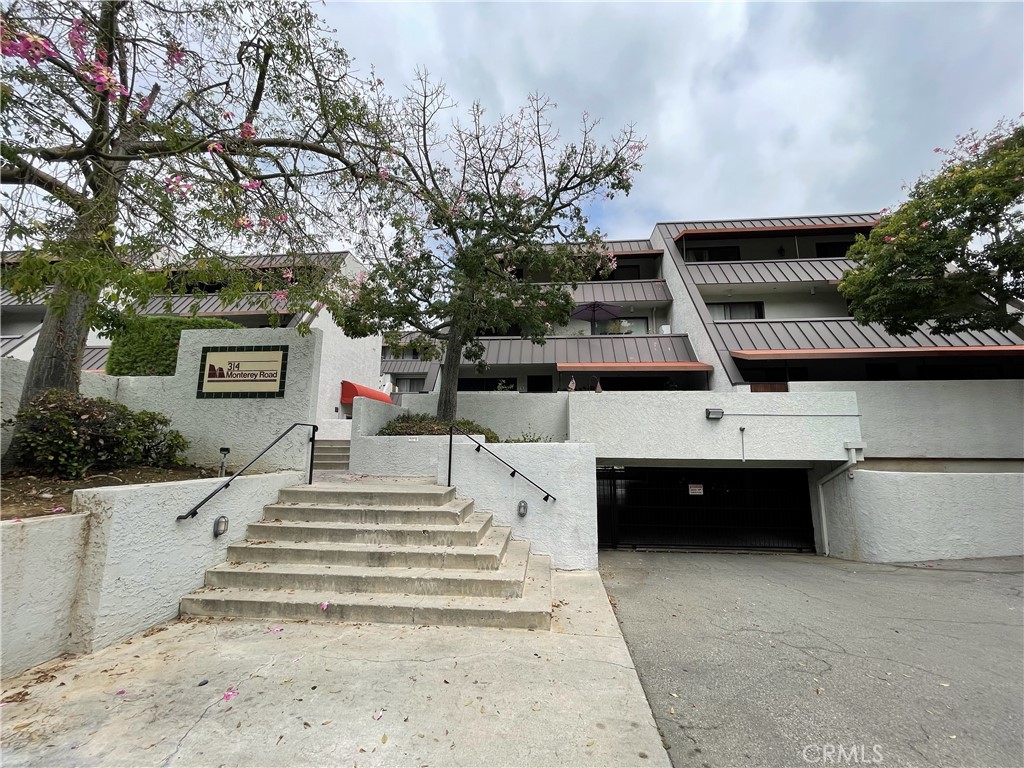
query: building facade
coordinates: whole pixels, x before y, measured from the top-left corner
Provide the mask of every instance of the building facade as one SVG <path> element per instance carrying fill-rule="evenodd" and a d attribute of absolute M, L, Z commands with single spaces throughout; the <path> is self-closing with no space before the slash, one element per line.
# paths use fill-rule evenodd
<path fill-rule="evenodd" d="M 850 263 L 845 256 L 856 235 L 869 233 L 879 217 L 872 213 L 759 220 L 686 221 L 657 224 L 648 240 L 611 241 L 618 265 L 610 279 L 579 284 L 573 291 L 578 308 L 568 326 L 555 329 L 543 346 L 515 337 L 482 337 L 488 369 L 480 374 L 466 360 L 459 378 L 459 415 L 495 429 L 503 438 L 594 443 L 596 447 L 599 537 L 605 546 L 802 550 L 872 561 L 903 561 L 1022 553 L 1024 549 L 1024 339 L 1021 330 L 933 335 L 925 328 L 909 336 L 892 336 L 877 326 L 854 321 L 836 285 Z M 411 410 L 431 413 L 436 402 L 437 364 L 408 351 L 393 357 L 385 348 L 381 371 Z"/>

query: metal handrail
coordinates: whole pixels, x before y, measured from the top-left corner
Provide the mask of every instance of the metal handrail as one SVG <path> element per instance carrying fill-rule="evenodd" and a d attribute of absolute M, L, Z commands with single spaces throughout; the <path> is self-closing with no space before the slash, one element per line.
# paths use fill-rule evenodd
<path fill-rule="evenodd" d="M 456 430 L 464 436 L 468 437 L 477 446 L 475 450 L 478 454 L 482 449 L 513 471 L 509 475 L 514 478 L 518 475 L 534 486 L 544 494 L 543 501 L 557 501 L 557 498 L 552 494 L 544 489 L 495 453 L 491 451 L 483 444 L 478 441 L 471 435 L 459 428 L 453 425 L 449 427 L 449 440 L 447 485 L 451 487 L 452 473 L 453 435 Z"/>
<path fill-rule="evenodd" d="M 208 495 L 186 513 L 176 517 L 177 521 L 195 517 L 201 507 L 221 491 L 229 487 L 231 483 L 295 428 L 301 426 L 311 427 L 312 431 L 309 441 L 311 445 L 308 476 L 308 484 L 312 484 L 313 478 L 313 466 L 315 450 L 316 435 L 318 428 L 317 424 L 305 423 L 294 423 L 244 466 L 236 472 L 225 482 Z"/>

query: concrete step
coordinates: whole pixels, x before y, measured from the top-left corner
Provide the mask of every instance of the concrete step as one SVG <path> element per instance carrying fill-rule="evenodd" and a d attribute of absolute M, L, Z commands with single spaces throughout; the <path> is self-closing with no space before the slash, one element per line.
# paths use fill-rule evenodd
<path fill-rule="evenodd" d="M 319 450 L 320 447 L 335 448 L 339 447 L 346 448 L 350 446 L 350 440 L 344 439 L 317 439 L 316 446 Z"/>
<path fill-rule="evenodd" d="M 382 567 L 413 567 L 461 569 L 498 570 L 509 539 L 510 529 L 506 527 L 491 527 L 476 546 L 396 546 L 377 544 L 257 540 L 227 547 L 227 561 L 277 563 L 313 563 L 325 565 L 340 565 Z"/>
<path fill-rule="evenodd" d="M 302 542 L 359 543 L 377 545 L 404 546 L 433 546 L 438 547 L 477 546 L 491 527 L 492 514 L 475 512 L 458 524 L 378 524 L 298 521 L 266 521 L 248 525 L 247 539 Z"/>
<path fill-rule="evenodd" d="M 280 489 L 279 502 L 299 502 L 317 504 L 374 505 L 403 506 L 409 507 L 433 505 L 438 506 L 445 504 L 455 498 L 455 488 L 424 484 L 406 483 L 393 483 L 356 482 L 352 483 L 315 483 L 311 485 L 296 486 Z"/>
<path fill-rule="evenodd" d="M 314 454 L 318 457 L 348 456 L 351 450 L 347 447 L 326 447 L 318 445 L 315 450 Z"/>
<path fill-rule="evenodd" d="M 530 544 L 524 541 L 510 541 L 500 567 L 495 571 L 459 570 L 431 568 L 386 568 L 298 564 L 226 563 L 207 571 L 206 586 L 216 588 L 270 590 L 293 590 L 331 592 L 404 594 L 409 595 L 454 595 L 507 598 L 521 597 L 530 553 Z"/>
<path fill-rule="evenodd" d="M 349 462 L 347 458 L 343 461 L 331 461 L 316 459 L 313 462 L 313 469 L 327 471 L 331 470 L 342 471 L 349 469 Z"/>
<path fill-rule="evenodd" d="M 429 525 L 458 524 L 473 512 L 473 501 L 469 499 L 455 499 L 445 504 L 437 506 L 402 506 L 323 504 L 303 504 L 298 502 L 278 503 L 265 506 L 264 520 L 350 523 Z"/>
<path fill-rule="evenodd" d="M 328 590 L 267 591 L 230 588 L 204 588 L 181 600 L 182 615 L 232 616 L 266 620 L 295 620 L 396 623 L 418 625 L 478 626 L 545 630 L 550 628 L 551 608 L 551 576 L 550 559 L 545 556 L 529 556 L 523 594 L 521 598 L 373 593 L 339 593 Z"/>

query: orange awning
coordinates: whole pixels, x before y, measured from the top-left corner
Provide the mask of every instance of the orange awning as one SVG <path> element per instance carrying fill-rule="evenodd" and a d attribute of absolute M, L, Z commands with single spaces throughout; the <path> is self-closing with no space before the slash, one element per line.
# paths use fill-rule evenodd
<path fill-rule="evenodd" d="M 341 394 L 341 404 L 351 404 L 356 397 L 364 397 L 388 403 L 393 402 L 389 395 L 385 393 L 367 386 L 354 383 L 346 380 L 342 381 Z"/>

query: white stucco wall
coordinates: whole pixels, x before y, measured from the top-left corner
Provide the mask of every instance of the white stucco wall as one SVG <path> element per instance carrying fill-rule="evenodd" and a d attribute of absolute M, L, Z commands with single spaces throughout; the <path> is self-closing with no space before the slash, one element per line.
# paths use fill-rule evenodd
<path fill-rule="evenodd" d="M 315 418 L 318 392 L 318 375 L 322 334 L 317 329 L 304 337 L 289 329 L 243 329 L 239 330 L 189 330 L 181 334 L 176 375 L 163 377 L 118 377 L 117 399 L 133 410 L 157 410 L 168 416 L 174 427 L 190 440 L 187 460 L 201 466 L 218 466 L 221 446 L 230 447 L 229 469 L 240 468 L 294 422 L 309 422 Z M 288 345 L 288 366 L 284 397 L 263 399 L 200 399 L 196 397 L 202 346 Z M 251 468 L 252 473 L 308 467 L 310 429 L 297 428 Z"/>
<path fill-rule="evenodd" d="M 544 494 L 520 476 L 512 478 L 508 467 L 483 451 L 477 453 L 472 445 L 456 445 L 453 452 L 452 481 L 460 497 L 474 498 L 475 509 L 493 514 L 495 525 L 511 526 L 513 538 L 530 540 L 533 553 L 551 555 L 553 566 L 564 569 L 595 569 L 597 565 L 597 514 L 595 453 L 592 444 L 489 444 L 488 448 L 554 496 L 556 501 L 543 502 Z M 439 447 L 437 458 L 437 477 L 440 484 L 447 481 L 447 445 Z M 516 515 L 519 500 L 528 501 L 528 513 L 524 519 Z"/>
<path fill-rule="evenodd" d="M 340 405 L 341 381 L 346 380 L 376 389 L 381 383 L 380 371 L 382 338 L 378 336 L 356 339 L 345 336 L 325 309 L 311 323 L 312 328 L 320 331 L 323 335 L 319 379 L 319 394 L 316 410 L 316 422 L 321 425 L 340 419 L 340 411 L 335 411 Z"/>
<path fill-rule="evenodd" d="M 921 458 L 1024 458 L 1024 380 L 971 381 L 858 381 L 790 382 L 791 393 L 854 391 L 862 417 L 861 424 L 867 457 Z"/>
<path fill-rule="evenodd" d="M 0 566 L 0 617 L 2 624 L 2 676 L 8 677 L 69 651 L 71 612 L 81 568 L 87 520 L 83 513 L 26 519 L 22 522 L 0 522 L 0 545 L 3 551 Z"/>
<path fill-rule="evenodd" d="M 459 392 L 457 403 L 457 417 L 469 419 L 495 431 L 501 439 L 521 439 L 524 434 L 539 436 L 550 442 L 563 442 L 568 436 L 568 392 L 545 393 L 493 392 Z M 438 394 L 407 394 L 402 397 L 402 406 L 408 408 L 410 412 L 432 414 L 436 412 Z"/>
<path fill-rule="evenodd" d="M 244 539 L 247 525 L 262 518 L 264 505 L 277 501 L 279 489 L 306 481 L 301 472 L 282 472 L 241 477 L 201 508 L 196 518 L 180 521 L 175 517 L 186 512 L 224 481 L 218 478 L 136 486 L 79 490 L 74 493 L 73 510 L 78 515 L 88 515 L 88 530 L 70 629 L 70 649 L 76 652 L 92 652 L 177 616 L 180 598 L 203 585 L 206 570 L 225 561 L 227 546 Z M 213 520 L 220 514 L 229 516 L 229 532 L 215 540 L 212 531 Z"/>
<path fill-rule="evenodd" d="M 1020 555 L 1024 553 L 1024 475 L 1017 473 L 953 473 L 856 471 L 852 480 L 842 476 L 826 485 L 826 508 L 831 554 L 836 557 L 869 562 L 902 562 Z"/>
<path fill-rule="evenodd" d="M 844 443 L 861 441 L 859 418 L 846 416 L 811 416 L 807 414 L 857 414 L 857 402 L 853 393 L 835 392 L 807 393 L 770 393 L 669 391 L 665 392 L 574 392 L 569 397 L 569 441 L 594 443 L 599 458 L 732 460 L 761 461 L 842 461 L 848 458 Z M 727 415 L 721 420 L 706 420 L 706 408 L 722 408 Z M 776 415 L 736 415 L 732 414 L 772 414 Z"/>
<path fill-rule="evenodd" d="M 349 471 L 355 474 L 361 474 L 390 477 L 434 477 L 437 473 L 437 457 L 439 448 L 444 450 L 446 464 L 449 436 L 420 435 L 416 436 L 375 437 L 361 436 L 353 440 L 350 447 Z M 470 439 L 456 434 L 451 441 L 455 444 L 471 444 Z M 486 438 L 477 434 L 476 439 L 482 443 Z"/>

